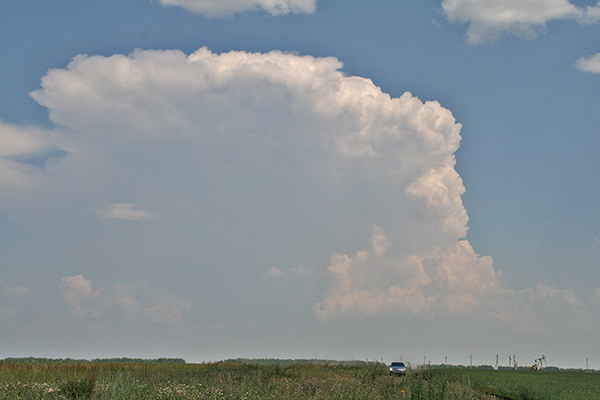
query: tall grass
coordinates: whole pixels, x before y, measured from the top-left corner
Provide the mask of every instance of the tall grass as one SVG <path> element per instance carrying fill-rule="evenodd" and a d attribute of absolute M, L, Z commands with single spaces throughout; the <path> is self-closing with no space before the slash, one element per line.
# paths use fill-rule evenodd
<path fill-rule="evenodd" d="M 410 371 L 406 377 L 389 376 L 385 365 L 342 366 L 314 365 L 254 365 L 224 362 L 207 364 L 158 364 L 110 363 L 48 364 L 0 362 L 0 399 L 85 399 L 106 400 L 139 399 L 159 400 L 182 399 L 232 400 L 239 399 L 296 399 L 401 400 L 478 400 L 495 399 L 492 393 L 515 399 L 551 399 L 563 397 L 537 397 L 536 393 L 522 391 L 521 382 L 511 386 L 515 393 L 509 393 L 510 382 L 443 370 Z M 520 392 L 532 397 L 518 397 Z M 581 395 L 580 399 L 593 398 Z M 508 386 L 502 388 L 502 381 Z"/>

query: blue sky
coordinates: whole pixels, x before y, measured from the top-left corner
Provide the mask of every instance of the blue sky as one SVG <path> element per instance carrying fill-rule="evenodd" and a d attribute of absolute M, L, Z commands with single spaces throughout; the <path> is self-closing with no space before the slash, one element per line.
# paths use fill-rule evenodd
<path fill-rule="evenodd" d="M 181 357 L 193 362 L 239 357 L 393 359 L 461 363 L 489 364 L 513 354 L 525 365 L 544 354 L 553 365 L 600 368 L 597 345 L 600 322 L 600 244 L 599 171 L 600 7 L 595 1 L 475 0 L 353 2 L 304 0 L 273 1 L 117 0 L 98 3 L 85 1 L 5 2 L 0 5 L 0 281 L 0 357 Z"/>

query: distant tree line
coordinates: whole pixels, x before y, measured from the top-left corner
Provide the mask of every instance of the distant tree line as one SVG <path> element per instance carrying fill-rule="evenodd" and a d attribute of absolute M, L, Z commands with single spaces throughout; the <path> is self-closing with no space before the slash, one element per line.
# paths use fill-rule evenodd
<path fill-rule="evenodd" d="M 130 358 L 101 358 L 91 360 L 81 359 L 61 358 L 57 359 L 33 357 L 20 357 L 18 358 L 7 358 L 0 360 L 0 364 L 22 363 L 57 364 L 107 364 L 112 363 L 135 364 L 186 364 L 186 360 L 179 358 L 164 358 L 152 359 Z M 227 359 L 216 363 L 253 365 L 255 366 L 272 365 L 284 367 L 294 365 L 349 366 L 354 366 L 358 367 L 379 365 L 383 364 L 377 360 L 340 360 L 308 359 L 277 359 L 271 358 L 259 359 L 237 358 L 235 359 Z M 435 369 L 449 368 L 454 369 L 494 370 L 494 367 L 490 365 L 479 365 L 475 366 L 436 364 L 419 365 L 418 368 Z M 600 371 L 591 369 L 561 368 L 554 366 L 548 366 L 543 368 L 546 371 L 579 371 L 592 372 L 596 373 Z M 506 366 L 499 366 L 498 370 L 511 370 L 515 368 Z M 519 366 L 517 370 L 529 370 L 528 366 Z"/>
<path fill-rule="evenodd" d="M 225 363 L 254 365 L 277 365 L 281 366 L 298 365 L 313 365 L 336 366 L 336 365 L 343 366 L 364 366 L 382 364 L 376 360 L 372 361 L 352 360 L 341 360 L 307 359 L 275 359 L 271 358 L 259 359 L 237 358 L 235 359 L 229 359 L 222 361 Z"/>
<path fill-rule="evenodd" d="M 179 358 L 169 358 L 147 359 L 142 359 L 134 358 L 136 359 L 126 358 L 110 358 L 106 359 L 95 359 L 91 361 L 94 363 L 160 363 L 169 363 L 184 364 L 187 362 L 183 359 Z"/>
<path fill-rule="evenodd" d="M 24 357 L 22 358 L 6 358 L 0 361 L 4 363 L 46 363 L 69 364 L 103 363 L 126 363 L 141 364 L 148 363 L 163 364 L 168 363 L 185 364 L 186 360 L 179 358 L 165 358 L 151 359 L 129 358 L 115 358 L 95 359 L 89 360 L 81 359 L 61 358 L 57 359 L 32 357 Z"/>

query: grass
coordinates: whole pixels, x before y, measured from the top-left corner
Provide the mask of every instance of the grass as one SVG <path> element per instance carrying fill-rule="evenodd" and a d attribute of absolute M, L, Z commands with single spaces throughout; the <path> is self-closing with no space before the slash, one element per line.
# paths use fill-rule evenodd
<path fill-rule="evenodd" d="M 472 386 L 490 393 L 496 394 L 508 399 L 521 400 L 537 399 L 584 400 L 595 400 L 600 399 L 600 374 L 571 371 L 546 371 L 512 370 L 504 371 L 464 370 L 452 370 L 452 374 L 459 380 L 467 381 Z"/>
<path fill-rule="evenodd" d="M 146 363 L 72 363 L 68 364 L 0 361 L 0 399 L 94 399 L 98 400 L 143 399 L 282 399 L 343 399 L 356 400 L 401 399 L 405 400 L 518 399 L 600 399 L 600 375 L 579 373 L 511 371 L 437 370 L 413 371 L 401 378 L 388 375 L 386 366 L 378 364 L 356 366 L 295 364 L 291 365 L 258 365 L 230 362 L 204 364 Z"/>

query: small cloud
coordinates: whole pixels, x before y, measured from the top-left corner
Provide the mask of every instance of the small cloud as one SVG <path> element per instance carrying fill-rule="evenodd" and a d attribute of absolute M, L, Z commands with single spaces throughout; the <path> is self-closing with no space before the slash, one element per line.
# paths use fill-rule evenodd
<path fill-rule="evenodd" d="M 129 220 L 150 220 L 154 219 L 154 215 L 144 210 L 137 209 L 137 204 L 125 203 L 112 203 L 104 208 L 96 211 L 96 216 L 103 218 L 111 218 Z"/>
<path fill-rule="evenodd" d="M 247 11 L 253 11 L 262 10 L 276 16 L 288 14 L 314 13 L 317 0 L 230 0 L 226 1 L 220 0 L 159 0 L 163 6 L 179 6 L 189 11 L 209 17 L 224 17 Z"/>
<path fill-rule="evenodd" d="M 6 285 L 4 288 L 4 292 L 7 293 L 13 293 L 19 295 L 23 295 L 28 294 L 30 293 L 30 289 L 27 287 L 13 287 Z"/>
<path fill-rule="evenodd" d="M 576 67 L 580 70 L 584 72 L 596 73 L 600 73 L 600 52 L 594 55 L 589 57 L 583 57 L 579 59 L 576 63 Z"/>
<path fill-rule="evenodd" d="M 119 309 L 126 322 L 131 322 L 138 320 L 162 324 L 172 324 L 182 322 L 182 313 L 191 308 L 191 303 L 174 298 L 169 295 L 161 295 L 150 289 L 146 281 L 142 281 L 131 289 L 122 284 L 116 284 L 112 295 L 101 290 L 93 290 L 92 283 L 81 275 L 62 278 L 61 282 L 62 298 L 74 318 L 82 318 L 89 315 L 94 318 L 104 315 L 110 315 L 112 310 Z"/>
<path fill-rule="evenodd" d="M 159 296 L 151 292 L 146 281 L 141 281 L 137 286 L 132 288 L 134 293 L 130 293 L 126 286 L 121 284 L 115 286 L 114 290 L 115 294 L 114 299 L 116 304 L 120 306 L 124 317 L 127 321 L 133 321 L 139 317 L 153 323 L 168 324 L 172 324 L 182 322 L 182 313 L 191 308 L 191 303 L 176 299 L 171 296 Z M 144 300 L 139 300 L 135 292 L 139 292 Z"/>
<path fill-rule="evenodd" d="M 299 266 L 293 268 L 289 270 L 289 274 L 294 278 L 303 279 L 307 278 L 312 275 L 313 270 L 312 268 L 308 268 L 303 265 L 297 265 Z"/>
<path fill-rule="evenodd" d="M 521 291 L 527 298 L 537 300 L 544 300 L 548 301 L 553 300 L 557 300 L 561 303 L 567 304 L 573 306 L 581 306 L 582 304 L 577 295 L 571 289 L 561 289 L 554 287 L 547 286 L 541 283 L 537 283 L 534 288 L 525 289 Z"/>
<path fill-rule="evenodd" d="M 584 24 L 590 24 L 597 23 L 600 19 L 600 2 L 595 6 L 587 6 L 583 15 L 580 19 L 580 22 Z"/>
<path fill-rule="evenodd" d="M 281 271 L 278 267 L 271 267 L 264 275 L 268 277 L 279 278 L 284 278 L 288 279 L 290 278 L 301 279 L 305 279 L 312 275 L 313 271 L 313 268 L 308 268 L 303 265 L 299 265 L 291 269 L 286 272 Z"/>
<path fill-rule="evenodd" d="M 442 8 L 449 21 L 454 22 L 468 23 L 467 36 L 468 44 L 478 44 L 499 39 L 508 35 L 513 35 L 528 39 L 535 39 L 539 33 L 543 33 L 546 27 L 546 23 L 554 20 L 567 19 L 573 19 L 582 24 L 589 24 L 597 22 L 600 18 L 600 9 L 599 5 L 584 8 L 578 7 L 567 0 L 540 1 L 536 0 L 522 0 L 509 2 L 505 0 L 488 0 L 484 2 L 477 0 L 443 0 Z"/>
<path fill-rule="evenodd" d="M 61 279 L 61 287 L 63 300 L 69 309 L 72 316 L 76 318 L 82 318 L 90 314 L 94 317 L 98 317 L 110 304 L 110 300 L 102 296 L 100 290 L 93 290 L 91 282 L 79 274 L 75 276 L 65 277 Z"/>
<path fill-rule="evenodd" d="M 283 276 L 283 274 L 281 270 L 276 267 L 272 266 L 265 274 L 265 276 L 269 277 L 273 277 L 278 278 Z"/>
<path fill-rule="evenodd" d="M 191 303 L 179 300 L 169 296 L 161 300 L 161 302 L 151 307 L 143 308 L 142 311 L 142 315 L 154 323 L 169 324 L 179 323 L 182 322 L 182 313 L 190 309 Z"/>
<path fill-rule="evenodd" d="M 116 303 L 120 306 L 126 320 L 131 320 L 133 316 L 134 316 L 140 313 L 142 309 L 141 303 L 133 296 L 128 293 L 126 286 L 122 284 L 119 284 L 114 287 L 115 294 L 114 298 Z"/>

